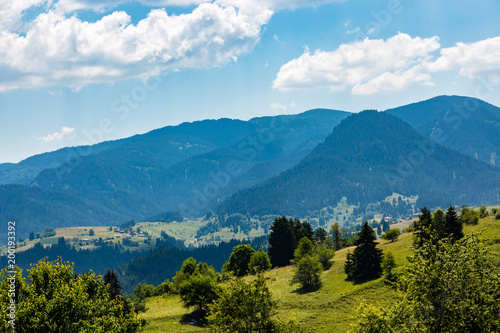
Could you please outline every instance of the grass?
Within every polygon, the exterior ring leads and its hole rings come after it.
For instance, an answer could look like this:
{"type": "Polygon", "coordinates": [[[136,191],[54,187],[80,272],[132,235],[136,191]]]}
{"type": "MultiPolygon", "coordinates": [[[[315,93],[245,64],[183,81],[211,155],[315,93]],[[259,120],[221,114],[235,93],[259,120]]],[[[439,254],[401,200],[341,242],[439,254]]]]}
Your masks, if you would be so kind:
{"type": "MultiPolygon", "coordinates": [[[[362,303],[383,306],[390,306],[401,296],[382,277],[362,284],[354,284],[347,281],[343,268],[347,253],[355,248],[347,248],[336,252],[332,267],[321,275],[322,284],[321,289],[307,293],[300,292],[298,284],[290,285],[293,274],[293,266],[274,269],[265,273],[268,285],[272,291],[274,299],[279,300],[278,317],[286,320],[293,319],[304,332],[347,332],[351,330],[358,317],[356,310],[362,303]]],[[[181,317],[190,312],[180,304],[179,296],[171,295],[166,297],[154,297],[149,299],[147,305],[148,311],[140,316],[146,319],[147,323],[142,332],[147,333],[172,332],[188,332],[209,331],[205,328],[180,324],[181,317]]],[[[500,268],[500,222],[492,217],[488,217],[480,220],[478,226],[464,226],[464,234],[481,233],[481,237],[490,248],[493,262],[500,268]]],[[[380,241],[378,246],[386,253],[390,251],[394,254],[398,267],[395,272],[401,271],[411,253],[410,247],[413,242],[413,234],[403,233],[396,242],[380,241]]]]}

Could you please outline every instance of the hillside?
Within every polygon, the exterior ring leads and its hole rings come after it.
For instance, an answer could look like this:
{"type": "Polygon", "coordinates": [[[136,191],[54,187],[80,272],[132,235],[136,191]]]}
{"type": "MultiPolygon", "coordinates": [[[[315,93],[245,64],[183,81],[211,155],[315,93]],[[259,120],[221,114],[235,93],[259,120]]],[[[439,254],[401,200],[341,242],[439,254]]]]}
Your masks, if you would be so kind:
{"type": "Polygon", "coordinates": [[[439,96],[428,100],[385,111],[403,119],[424,135],[448,147],[468,155],[499,166],[500,149],[500,108],[475,98],[456,96],[439,96]]]}
{"type": "Polygon", "coordinates": [[[491,205],[500,201],[500,169],[447,148],[436,143],[423,136],[402,120],[388,113],[379,113],[375,111],[364,111],[344,119],[325,140],[297,165],[259,185],[239,192],[220,204],[216,211],[221,216],[237,213],[256,215],[270,214],[289,215],[303,217],[310,211],[336,205],[345,196],[348,203],[358,206],[363,213],[370,202],[376,204],[395,193],[408,197],[418,196],[417,206],[443,207],[452,202],[475,204],[483,202],[491,205]]]}
{"type": "MultiPolygon", "coordinates": [[[[299,326],[306,332],[348,332],[358,318],[356,311],[360,304],[390,305],[398,298],[398,294],[381,278],[362,284],[354,284],[345,280],[346,276],[343,270],[346,254],[351,248],[336,251],[333,267],[321,274],[322,286],[319,290],[307,293],[298,292],[298,285],[289,285],[294,271],[291,266],[271,270],[266,273],[267,282],[275,298],[279,300],[278,317],[285,319],[295,319],[299,326]]],[[[209,329],[180,323],[182,316],[190,312],[183,307],[177,295],[164,297],[160,296],[148,299],[147,305],[148,311],[140,316],[148,321],[143,333],[170,332],[197,332],[207,331],[209,329]]],[[[465,226],[464,230],[465,234],[482,232],[481,236],[490,246],[493,261],[500,271],[500,222],[489,217],[481,220],[477,226],[465,226]]],[[[412,253],[409,248],[413,241],[412,234],[405,233],[394,243],[380,241],[378,247],[385,251],[394,253],[399,272],[406,263],[406,257],[412,253]]]]}
{"type": "MultiPolygon", "coordinates": [[[[114,146],[87,156],[81,156],[58,167],[42,171],[30,186],[0,186],[0,220],[15,219],[21,222],[22,228],[18,232],[20,237],[26,237],[29,231],[41,231],[47,226],[118,225],[132,218],[141,219],[164,211],[179,210],[181,203],[191,208],[195,190],[202,191],[214,182],[213,174],[227,171],[227,163],[238,163],[239,173],[231,177],[230,181],[209,199],[194,215],[202,215],[222,198],[242,188],[254,185],[294,165],[328,135],[339,122],[349,114],[345,112],[319,109],[296,115],[256,118],[246,121],[225,119],[209,120],[166,127],[141,135],[113,142],[114,146]]],[[[64,157],[65,151],[47,154],[44,158],[50,162],[53,155],[64,157]]],[[[7,171],[13,165],[5,165],[7,171]]],[[[188,213],[193,211],[184,209],[188,213]]]]}

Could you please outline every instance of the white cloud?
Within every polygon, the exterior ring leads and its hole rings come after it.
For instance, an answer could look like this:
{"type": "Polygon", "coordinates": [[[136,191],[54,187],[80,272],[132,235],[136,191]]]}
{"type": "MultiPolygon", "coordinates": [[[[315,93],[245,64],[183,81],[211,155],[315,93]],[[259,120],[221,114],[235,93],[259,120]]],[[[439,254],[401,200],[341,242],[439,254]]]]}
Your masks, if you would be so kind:
{"type": "Polygon", "coordinates": [[[0,30],[0,91],[18,88],[28,88],[44,86],[63,85],[77,89],[89,83],[108,82],[135,77],[143,77],[170,69],[199,68],[222,66],[237,59],[240,55],[250,52],[258,41],[262,32],[262,26],[266,24],[272,15],[272,10],[262,9],[257,13],[215,3],[203,3],[195,8],[191,13],[179,15],[168,15],[164,9],[152,10],[145,19],[133,25],[129,16],[124,12],[114,12],[93,23],[82,21],[75,16],[67,17],[63,12],[52,9],[39,15],[29,26],[25,36],[6,29],[0,30]]]}
{"type": "Polygon", "coordinates": [[[456,46],[445,48],[441,50],[441,56],[433,63],[428,64],[428,70],[435,72],[440,71],[457,70],[461,76],[467,77],[473,79],[483,76],[489,76],[493,78],[500,74],[500,36],[472,43],[457,43],[456,46]]]}
{"type": "Polygon", "coordinates": [[[53,134],[49,134],[46,136],[41,137],[39,136],[35,136],[33,137],[39,140],[43,140],[45,142],[60,141],[66,138],[72,139],[73,138],[72,133],[74,132],[75,128],[68,127],[64,126],[65,127],[62,127],[60,132],[54,132],[53,134]]]}
{"type": "MultiPolygon", "coordinates": [[[[56,7],[63,12],[68,13],[78,10],[92,10],[98,12],[113,8],[124,3],[131,2],[131,0],[59,0],[56,7]]],[[[134,1],[147,6],[155,7],[176,6],[180,6],[184,7],[188,6],[197,5],[207,2],[212,2],[212,0],[136,0],[134,1]]]]}
{"type": "Polygon", "coordinates": [[[427,38],[411,37],[403,33],[399,34],[385,41],[368,39],[358,42],[341,45],[337,50],[330,52],[318,50],[312,55],[307,49],[304,54],[282,66],[272,86],[278,90],[310,89],[327,88],[333,91],[341,90],[351,87],[352,94],[372,94],[382,90],[402,90],[414,83],[431,84],[431,76],[423,73],[421,63],[431,60],[433,52],[439,49],[440,45],[437,37],[427,38]]]}
{"type": "Polygon", "coordinates": [[[287,106],[282,104],[278,102],[274,102],[270,104],[270,108],[274,110],[278,110],[283,111],[283,112],[287,110],[287,106]]]}

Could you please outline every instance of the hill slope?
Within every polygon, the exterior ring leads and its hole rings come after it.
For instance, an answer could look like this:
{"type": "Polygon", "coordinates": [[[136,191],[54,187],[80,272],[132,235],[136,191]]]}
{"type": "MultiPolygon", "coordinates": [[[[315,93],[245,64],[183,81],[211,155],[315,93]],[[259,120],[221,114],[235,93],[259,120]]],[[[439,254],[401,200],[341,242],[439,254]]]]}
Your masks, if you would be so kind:
{"type": "Polygon", "coordinates": [[[487,162],[499,165],[500,151],[500,108],[475,98],[456,96],[439,96],[428,100],[385,111],[403,119],[424,135],[450,148],[487,162]]]}
{"type": "MultiPolygon", "coordinates": [[[[334,265],[328,270],[321,274],[322,286],[319,290],[307,293],[299,292],[297,284],[289,285],[294,273],[292,266],[274,269],[265,273],[267,283],[275,299],[279,300],[278,311],[278,316],[283,319],[294,319],[300,328],[307,332],[347,332],[352,330],[352,324],[356,323],[358,319],[356,311],[361,304],[366,304],[382,306],[389,306],[401,296],[381,278],[361,284],[354,284],[345,280],[346,276],[343,269],[347,252],[354,248],[348,248],[336,252],[333,259],[334,265]]],[[[203,332],[209,329],[180,323],[181,318],[190,311],[184,308],[177,295],[171,295],[166,297],[160,296],[148,299],[147,306],[148,310],[140,316],[146,319],[145,333],[174,332],[203,332]]],[[[496,266],[500,268],[500,222],[490,217],[481,220],[477,226],[465,226],[464,234],[477,233],[482,230],[482,237],[490,247],[496,266]]],[[[413,234],[403,233],[396,242],[379,241],[378,248],[382,249],[384,253],[391,252],[395,257],[397,265],[396,272],[400,272],[407,261],[407,257],[411,254],[410,247],[413,243],[413,234]]]]}
{"type": "Polygon", "coordinates": [[[248,213],[252,215],[281,214],[303,216],[309,211],[336,204],[345,196],[348,202],[363,207],[370,203],[379,202],[396,192],[408,196],[419,196],[418,206],[447,206],[450,202],[485,203],[496,203],[500,201],[500,169],[444,147],[426,138],[400,119],[387,113],[380,113],[373,111],[367,111],[351,116],[343,120],[326,139],[296,166],[257,186],[239,192],[220,204],[217,210],[218,214],[248,213]]]}

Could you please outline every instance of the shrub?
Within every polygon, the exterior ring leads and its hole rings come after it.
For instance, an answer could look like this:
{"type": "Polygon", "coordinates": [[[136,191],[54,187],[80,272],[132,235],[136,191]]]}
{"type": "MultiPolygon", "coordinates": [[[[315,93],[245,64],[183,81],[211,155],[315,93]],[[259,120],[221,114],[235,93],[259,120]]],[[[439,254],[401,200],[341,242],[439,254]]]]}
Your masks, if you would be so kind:
{"type": "Polygon", "coordinates": [[[475,211],[468,208],[463,208],[460,216],[460,220],[465,224],[476,225],[478,224],[479,217],[479,213],[475,211]]]}
{"type": "Polygon", "coordinates": [[[255,252],[250,259],[248,266],[250,274],[254,274],[268,270],[271,268],[271,264],[270,260],[267,255],[268,254],[264,252],[262,248],[260,248],[259,251],[255,252]]]}
{"type": "Polygon", "coordinates": [[[255,251],[250,244],[246,244],[242,245],[239,245],[234,248],[229,258],[227,268],[235,274],[235,275],[240,277],[245,275],[248,273],[250,260],[253,255],[255,251]]]}
{"type": "Polygon", "coordinates": [[[489,216],[489,214],[487,210],[486,206],[482,205],[481,204],[479,212],[479,216],[482,218],[484,218],[488,216],[489,216]]]}
{"type": "Polygon", "coordinates": [[[314,246],[312,242],[309,238],[305,237],[304,237],[302,238],[301,238],[294,252],[294,257],[296,262],[297,261],[304,257],[306,255],[312,255],[314,246]]]}
{"type": "Polygon", "coordinates": [[[382,239],[392,242],[396,241],[399,236],[401,233],[399,229],[395,228],[394,229],[390,229],[385,233],[382,235],[382,239]]]}
{"type": "Polygon", "coordinates": [[[324,270],[328,270],[332,265],[330,261],[330,259],[334,257],[335,253],[335,251],[328,248],[325,245],[321,244],[316,246],[315,250],[316,256],[318,260],[321,264],[324,270]]]}
{"type": "Polygon", "coordinates": [[[292,283],[299,283],[302,285],[302,289],[310,289],[315,287],[320,284],[320,276],[323,269],[321,264],[317,258],[306,254],[303,258],[298,261],[294,276],[293,275],[292,283]]]}

